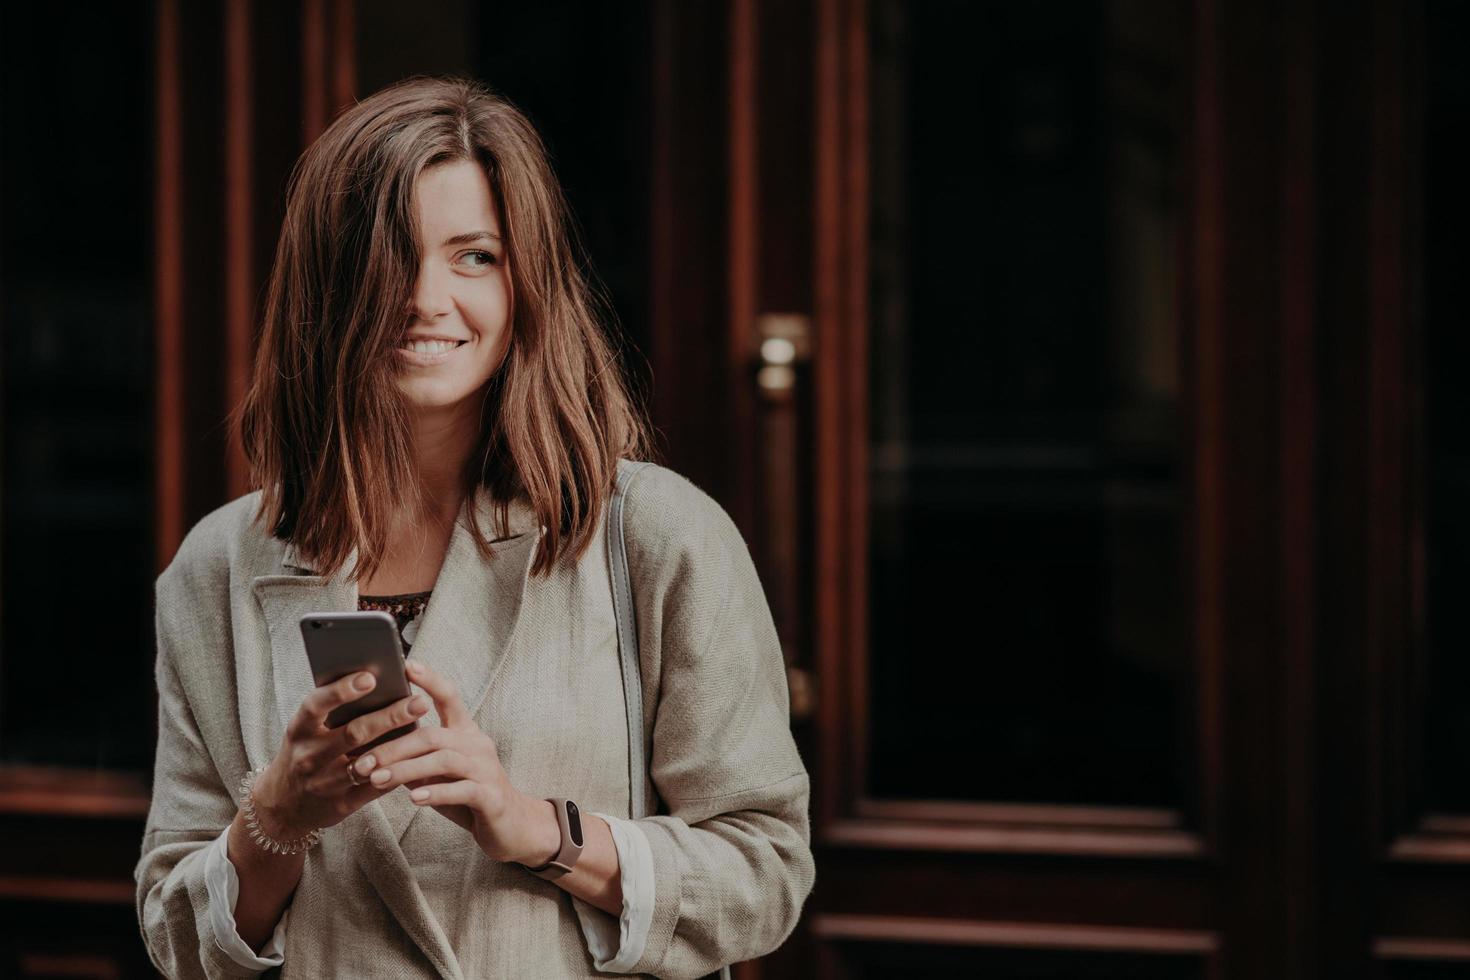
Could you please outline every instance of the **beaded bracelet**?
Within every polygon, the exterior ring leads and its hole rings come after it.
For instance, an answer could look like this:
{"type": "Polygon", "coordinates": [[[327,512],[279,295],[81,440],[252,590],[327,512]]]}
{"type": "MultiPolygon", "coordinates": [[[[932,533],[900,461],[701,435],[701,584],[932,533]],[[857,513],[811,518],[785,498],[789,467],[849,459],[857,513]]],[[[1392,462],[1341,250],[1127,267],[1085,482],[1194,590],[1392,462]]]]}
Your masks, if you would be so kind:
{"type": "Polygon", "coordinates": [[[302,852],[314,846],[320,841],[322,833],[321,829],[315,829],[303,837],[288,841],[277,841],[265,834],[259,826],[252,792],[252,788],[255,777],[265,771],[265,767],[245,773],[240,782],[241,809],[245,816],[246,825],[251,839],[259,846],[268,852],[288,855],[302,852]]]}

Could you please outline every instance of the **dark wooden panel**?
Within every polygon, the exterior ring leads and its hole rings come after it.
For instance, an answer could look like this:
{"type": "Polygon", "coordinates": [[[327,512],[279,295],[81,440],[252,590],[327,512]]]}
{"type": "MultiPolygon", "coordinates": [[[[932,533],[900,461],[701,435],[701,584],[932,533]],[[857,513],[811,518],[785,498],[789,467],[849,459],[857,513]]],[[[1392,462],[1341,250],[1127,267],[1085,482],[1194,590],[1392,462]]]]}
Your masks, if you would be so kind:
{"type": "Polygon", "coordinates": [[[1062,980],[1163,980],[1169,978],[1200,980],[1211,975],[1214,939],[1207,935],[1184,935],[1153,931],[1091,930],[1060,926],[1033,927],[1008,923],[940,923],[874,919],[862,922],[850,920],[818,920],[813,929],[830,942],[824,946],[820,975],[824,978],[902,978],[921,980],[967,976],[985,977],[989,980],[1062,980]]]}
{"type": "Polygon", "coordinates": [[[0,762],[128,769],[144,766],[152,751],[148,704],[152,642],[152,415],[150,230],[152,6],[112,5],[81,19],[58,7],[8,5],[0,16],[0,111],[5,135],[0,147],[0,540],[0,762]],[[58,583],[81,583],[84,595],[58,583]]]}
{"type": "Polygon", "coordinates": [[[1185,828],[1181,813],[1173,810],[1111,807],[859,799],[854,806],[854,817],[825,822],[818,831],[821,842],[837,846],[1002,853],[1026,853],[1082,856],[1202,858],[1209,853],[1205,842],[1198,834],[1185,828]]]}
{"type": "Polygon", "coordinates": [[[1470,951],[1464,943],[1448,943],[1393,939],[1375,942],[1375,952],[1381,961],[1375,964],[1371,976],[1385,980],[1464,980],[1470,976],[1470,951]]]}
{"type": "Polygon", "coordinates": [[[1321,239],[1323,330],[1322,638],[1333,659],[1321,675],[1322,731],[1335,739],[1319,753],[1323,797],[1339,804],[1317,815],[1322,839],[1320,961],[1329,976],[1365,969],[1362,948],[1371,945],[1375,977],[1470,976],[1470,821],[1462,811],[1464,738],[1458,577],[1463,576],[1463,502],[1456,493],[1461,398],[1456,378],[1462,319],[1454,298],[1462,253],[1454,215],[1463,208],[1454,136],[1466,104],[1458,44],[1468,24],[1455,4],[1410,2],[1346,3],[1320,8],[1320,85],[1335,96],[1322,102],[1321,196],[1336,206],[1321,209],[1321,239]],[[1434,280],[1450,294],[1433,301],[1434,280]]]}
{"type": "Polygon", "coordinates": [[[1470,877],[1464,865],[1418,863],[1391,865],[1381,870],[1375,905],[1378,911],[1374,927],[1378,934],[1454,939],[1470,943],[1470,877]]]}
{"type": "Polygon", "coordinates": [[[1178,288],[1168,238],[1186,210],[1178,192],[1189,63],[1183,5],[1167,0],[1129,5],[908,3],[870,0],[871,268],[862,272],[873,294],[867,358],[869,416],[864,446],[872,500],[866,625],[869,699],[857,709],[871,729],[864,779],[872,796],[1045,801],[1050,803],[1178,806],[1192,759],[1185,661],[1192,655],[1184,537],[1193,510],[1186,489],[1189,435],[1179,429],[1178,288]]]}
{"type": "Polygon", "coordinates": [[[729,465],[729,447],[734,444],[734,421],[722,392],[730,377],[727,344],[710,340],[723,334],[730,299],[728,274],[730,149],[726,120],[729,104],[728,6],[656,0],[651,9],[654,51],[651,102],[649,361],[653,380],[651,410],[668,458],[680,460],[680,471],[720,500],[734,500],[745,476],[729,465]]]}
{"type": "Polygon", "coordinates": [[[1319,332],[1320,498],[1319,638],[1322,651],[1331,651],[1330,666],[1318,674],[1319,727],[1332,737],[1320,740],[1315,757],[1320,799],[1337,801],[1330,818],[1317,820],[1320,850],[1319,959],[1324,977],[1364,974],[1378,879],[1374,866],[1380,854],[1380,723],[1369,692],[1377,669],[1370,665],[1374,564],[1370,554],[1369,474],[1375,465],[1367,439],[1376,409],[1368,396],[1368,232],[1366,198],[1369,138],[1366,116],[1374,79],[1364,68],[1372,55],[1365,2],[1318,6],[1318,86],[1332,97],[1321,99],[1318,120],[1320,148],[1318,273],[1320,282],[1333,284],[1319,292],[1319,317],[1332,328],[1319,332]]]}
{"type": "Polygon", "coordinates": [[[1407,152],[1386,179],[1404,183],[1403,231],[1404,307],[1411,315],[1406,364],[1406,408],[1413,422],[1409,447],[1407,548],[1422,540],[1422,552],[1411,553],[1410,636],[1424,650],[1409,662],[1406,746],[1406,772],[1422,777],[1422,789],[1411,788],[1410,806],[1461,814],[1461,843],[1470,849],[1470,781],[1465,778],[1465,762],[1470,756],[1470,711],[1466,711],[1465,692],[1470,689],[1470,660],[1463,655],[1470,638],[1464,600],[1470,581],[1470,442],[1464,422],[1470,409],[1463,372],[1470,354],[1464,318],[1464,226],[1470,218],[1470,197],[1464,177],[1469,160],[1462,137],[1470,119],[1470,76],[1463,53],[1470,40],[1470,6],[1431,0],[1409,25],[1410,35],[1403,40],[1403,120],[1387,119],[1384,137],[1392,139],[1394,124],[1404,128],[1398,141],[1407,152]]]}
{"type": "Polygon", "coordinates": [[[1211,932],[1220,915],[1217,876],[1186,862],[1132,862],[1040,857],[901,852],[891,850],[858,852],[825,848],[819,852],[819,878],[814,895],[814,914],[830,913],[1067,922],[1211,932]]]}
{"type": "Polygon", "coordinates": [[[100,980],[138,980],[160,977],[153,967],[139,934],[137,918],[130,902],[105,903],[28,899],[17,902],[10,895],[0,894],[0,977],[30,980],[65,978],[100,980]]]}

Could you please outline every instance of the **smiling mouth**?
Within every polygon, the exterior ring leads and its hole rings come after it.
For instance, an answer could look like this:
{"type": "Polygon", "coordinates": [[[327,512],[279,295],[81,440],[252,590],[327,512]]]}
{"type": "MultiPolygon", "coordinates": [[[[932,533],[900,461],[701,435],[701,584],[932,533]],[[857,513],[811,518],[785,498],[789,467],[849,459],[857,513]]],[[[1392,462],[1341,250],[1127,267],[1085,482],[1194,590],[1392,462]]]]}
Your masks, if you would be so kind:
{"type": "Polygon", "coordinates": [[[457,349],[468,342],[463,340],[451,342],[447,341],[416,341],[400,343],[398,349],[406,352],[429,356],[445,354],[457,349]]]}

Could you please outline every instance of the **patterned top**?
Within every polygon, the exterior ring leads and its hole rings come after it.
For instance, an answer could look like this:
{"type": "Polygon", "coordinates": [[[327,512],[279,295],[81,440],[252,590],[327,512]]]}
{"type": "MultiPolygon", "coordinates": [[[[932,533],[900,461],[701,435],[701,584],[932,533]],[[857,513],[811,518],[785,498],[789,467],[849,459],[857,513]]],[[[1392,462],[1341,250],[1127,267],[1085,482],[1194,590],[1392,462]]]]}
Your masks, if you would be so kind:
{"type": "Polygon", "coordinates": [[[412,642],[416,637],[421,617],[432,591],[393,595],[358,595],[358,610],[378,610],[390,613],[396,620],[402,642],[404,656],[407,657],[411,649],[412,642]]]}

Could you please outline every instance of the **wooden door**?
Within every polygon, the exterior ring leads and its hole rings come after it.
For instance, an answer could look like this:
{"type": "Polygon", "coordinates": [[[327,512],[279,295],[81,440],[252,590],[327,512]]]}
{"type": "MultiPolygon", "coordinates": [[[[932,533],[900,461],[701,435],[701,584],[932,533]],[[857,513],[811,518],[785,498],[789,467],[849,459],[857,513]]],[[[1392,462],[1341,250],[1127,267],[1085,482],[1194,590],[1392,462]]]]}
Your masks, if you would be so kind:
{"type": "Polygon", "coordinates": [[[1460,285],[1464,278],[1463,229],[1470,215],[1464,184],[1463,132],[1470,123],[1470,78],[1463,59],[1470,21],[1463,3],[1348,3],[1325,18],[1320,67],[1321,308],[1321,541],[1319,772],[1322,786],[1320,924],[1322,976],[1433,977],[1470,976],[1470,728],[1467,724],[1464,596],[1470,573],[1466,550],[1465,335],[1460,285]]]}
{"type": "Polygon", "coordinates": [[[744,975],[848,977],[1405,977],[1470,975],[1470,899],[1463,763],[1470,750],[1458,656],[1462,479],[1458,229],[1465,226],[1456,145],[1470,109],[1460,51],[1470,32],[1455,4],[1139,0],[1077,4],[821,0],[795,5],[736,0],[729,5],[729,341],[734,427],[726,498],[756,547],[791,663],[793,719],[813,773],[818,884],[793,942],[744,975]]]}
{"type": "Polygon", "coordinates": [[[1192,12],[1182,4],[920,4],[819,2],[814,348],[815,672],[819,710],[821,793],[815,805],[820,884],[810,924],[819,976],[1218,976],[1230,877],[1220,869],[1220,801],[1231,774],[1221,753],[1223,616],[1218,564],[1226,502],[1210,492],[1227,446],[1205,437],[1226,394],[1197,349],[1211,326],[1188,301],[1199,197],[1190,183],[1199,134],[1190,127],[1197,60],[1192,12]]]}

